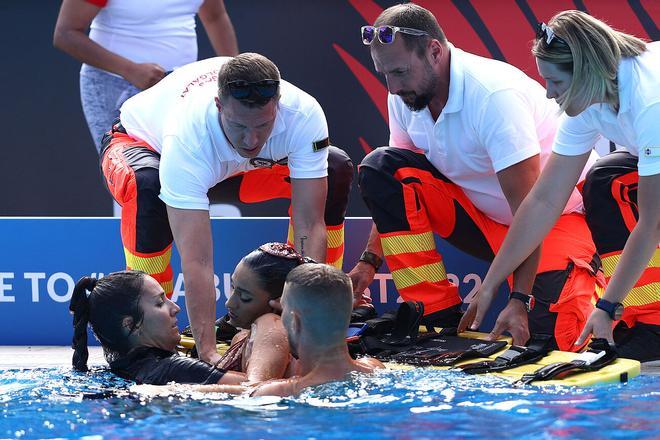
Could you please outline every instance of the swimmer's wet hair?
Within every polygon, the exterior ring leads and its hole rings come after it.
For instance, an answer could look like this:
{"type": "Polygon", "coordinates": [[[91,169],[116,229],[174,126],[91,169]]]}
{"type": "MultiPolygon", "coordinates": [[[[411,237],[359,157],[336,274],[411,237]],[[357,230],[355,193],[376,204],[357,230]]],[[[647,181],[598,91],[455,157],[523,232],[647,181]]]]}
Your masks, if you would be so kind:
{"type": "Polygon", "coordinates": [[[103,347],[106,359],[109,363],[118,356],[126,354],[130,349],[128,335],[142,322],[143,313],[139,305],[140,297],[142,293],[146,273],[132,270],[112,273],[98,280],[91,277],[83,277],[75,285],[69,308],[73,315],[73,321],[74,333],[72,341],[72,347],[74,351],[72,362],[74,369],[81,371],[87,371],[88,350],[87,343],[87,327],[90,323],[95,335],[103,347]],[[123,328],[123,319],[131,316],[133,324],[128,330],[123,328]]]}
{"type": "Polygon", "coordinates": [[[290,271],[302,264],[309,263],[314,261],[306,257],[301,256],[292,246],[284,243],[272,242],[263,245],[251,252],[240,261],[246,265],[255,273],[259,280],[262,287],[268,292],[271,299],[275,299],[281,296],[286,278],[290,271]]]}
{"type": "Polygon", "coordinates": [[[319,298],[325,298],[339,304],[350,312],[353,302],[353,289],[351,279],[342,271],[330,265],[324,264],[310,264],[295,268],[288,275],[286,281],[290,288],[304,290],[304,296],[308,298],[318,297],[319,298]]]}

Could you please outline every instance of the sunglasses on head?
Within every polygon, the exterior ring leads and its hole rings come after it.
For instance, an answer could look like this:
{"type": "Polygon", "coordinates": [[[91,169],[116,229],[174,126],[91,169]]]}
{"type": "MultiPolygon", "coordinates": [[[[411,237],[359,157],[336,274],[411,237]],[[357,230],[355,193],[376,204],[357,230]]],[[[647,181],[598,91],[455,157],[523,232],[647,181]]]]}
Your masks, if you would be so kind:
{"type": "Polygon", "coordinates": [[[568,45],[565,40],[556,35],[552,28],[544,23],[540,23],[537,25],[536,38],[539,39],[543,39],[549,48],[553,42],[556,42],[567,47],[568,45]]]}
{"type": "Polygon", "coordinates": [[[236,80],[227,83],[227,87],[231,96],[239,100],[249,99],[247,98],[269,99],[276,95],[278,91],[280,80],[266,79],[264,80],[250,82],[243,80],[236,80]]]}
{"type": "Polygon", "coordinates": [[[299,264],[308,263],[315,263],[315,261],[309,257],[305,257],[296,251],[294,247],[290,245],[285,243],[271,242],[263,245],[258,248],[261,251],[269,255],[282,258],[293,260],[297,260],[299,264]]]}
{"type": "Polygon", "coordinates": [[[386,25],[377,27],[371,26],[361,26],[361,32],[362,40],[365,45],[370,45],[377,37],[381,44],[392,44],[395,38],[395,34],[399,32],[415,36],[428,36],[428,32],[410,28],[386,25]]]}

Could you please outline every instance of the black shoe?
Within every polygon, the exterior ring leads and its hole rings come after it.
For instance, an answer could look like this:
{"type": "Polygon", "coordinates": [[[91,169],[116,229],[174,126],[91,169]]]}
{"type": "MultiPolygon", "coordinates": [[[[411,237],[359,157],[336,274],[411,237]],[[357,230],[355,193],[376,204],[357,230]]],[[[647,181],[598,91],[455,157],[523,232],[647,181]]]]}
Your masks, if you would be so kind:
{"type": "Polygon", "coordinates": [[[351,318],[350,323],[362,323],[377,316],[374,306],[360,306],[355,308],[354,308],[351,314],[351,318]]]}

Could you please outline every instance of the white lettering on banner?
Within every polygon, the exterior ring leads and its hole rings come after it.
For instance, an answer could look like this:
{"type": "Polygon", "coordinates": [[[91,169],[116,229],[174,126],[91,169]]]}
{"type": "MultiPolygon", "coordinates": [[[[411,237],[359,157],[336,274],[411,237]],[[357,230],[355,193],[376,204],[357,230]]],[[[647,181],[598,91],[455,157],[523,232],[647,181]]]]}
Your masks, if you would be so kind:
{"type": "Polygon", "coordinates": [[[5,291],[12,291],[12,284],[5,284],[5,279],[14,279],[14,273],[6,272],[0,272],[0,302],[15,302],[15,297],[11,295],[5,295],[5,291]]]}
{"type": "Polygon", "coordinates": [[[379,293],[379,298],[381,303],[387,303],[387,281],[392,279],[391,273],[378,273],[374,275],[374,279],[378,281],[379,293]]]}
{"type": "Polygon", "coordinates": [[[48,278],[47,285],[47,293],[54,301],[62,303],[67,302],[70,300],[74,287],[74,281],[72,277],[68,274],[63,272],[57,272],[48,278]],[[67,291],[63,294],[58,294],[55,290],[55,283],[60,280],[64,280],[67,285],[67,291]]]}
{"type": "Polygon", "coordinates": [[[221,293],[218,287],[219,285],[220,280],[217,274],[214,274],[214,285],[216,302],[218,301],[221,295],[221,293]]]}
{"type": "MultiPolygon", "coordinates": [[[[176,281],[174,286],[172,295],[170,299],[176,303],[180,297],[185,297],[185,282],[183,273],[179,273],[176,278],[176,281]]],[[[222,294],[221,290],[219,289],[220,279],[218,275],[214,273],[214,283],[216,303],[219,300],[222,294]]],[[[229,291],[229,286],[230,274],[224,272],[223,276],[225,287],[225,291],[229,291]]]]}
{"type": "Polygon", "coordinates": [[[176,303],[178,301],[179,297],[181,297],[185,296],[184,287],[184,278],[182,273],[179,273],[176,278],[176,281],[174,286],[172,295],[170,299],[174,302],[176,303]]]}
{"type": "Polygon", "coordinates": [[[39,280],[47,278],[45,272],[26,272],[23,279],[30,280],[31,284],[31,294],[32,302],[39,302],[40,296],[39,280]]]}
{"type": "Polygon", "coordinates": [[[231,293],[231,274],[229,273],[224,273],[223,276],[223,288],[225,293],[225,297],[228,299],[231,293]]]}
{"type": "Polygon", "coordinates": [[[460,286],[460,282],[458,276],[454,274],[450,273],[447,273],[447,277],[448,281],[456,285],[456,286],[460,286]]]}
{"type": "Polygon", "coordinates": [[[480,276],[474,273],[470,273],[463,278],[463,282],[467,283],[473,281],[474,285],[470,292],[466,296],[463,300],[464,304],[469,304],[473,301],[482,284],[482,281],[480,276]]]}
{"type": "MultiPolygon", "coordinates": [[[[378,295],[372,295],[370,288],[365,289],[365,293],[371,297],[374,300],[378,299],[381,304],[386,304],[388,301],[387,281],[392,279],[391,273],[376,273],[373,279],[378,281],[378,295]]],[[[470,291],[466,296],[464,300],[466,304],[470,303],[480,288],[482,283],[481,277],[475,273],[467,273],[463,279],[463,283],[469,283],[473,282],[474,284],[470,291]]],[[[449,272],[447,275],[447,279],[454,284],[460,287],[460,281],[458,276],[449,272]]],[[[397,298],[397,303],[402,303],[403,299],[399,296],[397,298]]]]}

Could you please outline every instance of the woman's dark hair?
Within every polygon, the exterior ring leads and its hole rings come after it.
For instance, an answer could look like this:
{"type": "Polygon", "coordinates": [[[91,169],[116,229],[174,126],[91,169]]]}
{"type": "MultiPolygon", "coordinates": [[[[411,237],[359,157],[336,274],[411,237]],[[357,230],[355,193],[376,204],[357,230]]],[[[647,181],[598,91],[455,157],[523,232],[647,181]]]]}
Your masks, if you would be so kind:
{"type": "Polygon", "coordinates": [[[83,277],[75,285],[70,304],[70,310],[73,314],[73,321],[74,333],[72,341],[72,347],[74,351],[72,362],[74,368],[80,371],[87,371],[88,350],[87,345],[87,325],[90,324],[96,337],[102,345],[106,359],[109,363],[118,357],[125,354],[131,349],[127,335],[123,329],[123,319],[131,316],[133,323],[128,335],[141,323],[143,316],[139,303],[146,273],[132,270],[112,273],[98,280],[90,277],[83,277]]]}
{"type": "Polygon", "coordinates": [[[258,277],[264,289],[268,292],[271,299],[275,299],[281,296],[286,278],[290,271],[299,265],[310,262],[314,262],[311,258],[301,256],[291,245],[283,243],[272,242],[263,245],[251,252],[240,261],[247,265],[258,277]]]}

